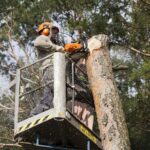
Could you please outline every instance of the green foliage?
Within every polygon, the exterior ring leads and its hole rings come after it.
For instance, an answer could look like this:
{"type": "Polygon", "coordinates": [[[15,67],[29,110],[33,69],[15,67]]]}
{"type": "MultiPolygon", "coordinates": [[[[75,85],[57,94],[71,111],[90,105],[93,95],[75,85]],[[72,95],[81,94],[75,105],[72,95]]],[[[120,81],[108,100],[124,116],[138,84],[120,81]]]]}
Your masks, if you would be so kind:
{"type": "MultiPolygon", "coordinates": [[[[150,147],[148,140],[149,131],[148,126],[150,123],[149,117],[150,97],[149,91],[150,91],[150,60],[144,56],[128,50],[125,46],[132,46],[141,51],[146,53],[150,53],[150,5],[148,0],[137,0],[137,3],[130,0],[108,0],[104,1],[98,0],[48,0],[6,0],[0,2],[0,62],[1,70],[4,70],[3,73],[7,74],[11,67],[6,68],[3,64],[8,62],[3,58],[8,57],[2,52],[7,52],[10,46],[8,41],[10,38],[18,42],[18,45],[25,48],[28,42],[33,40],[37,34],[36,29],[39,23],[49,20],[54,20],[59,23],[62,24],[71,31],[77,28],[80,28],[88,33],[89,36],[101,33],[108,34],[113,42],[118,43],[122,47],[115,47],[116,50],[119,57],[112,57],[113,65],[123,63],[130,68],[126,71],[120,71],[115,74],[118,88],[122,99],[125,112],[130,135],[132,148],[134,150],[148,150],[150,147]],[[125,55],[125,57],[121,57],[121,55],[125,55]]],[[[12,128],[12,124],[9,119],[1,113],[1,120],[0,124],[3,127],[7,124],[11,124],[8,128],[12,128]]],[[[5,128],[1,128],[1,133],[6,137],[10,135],[9,130],[4,130],[5,128]]],[[[6,102],[6,98],[3,98],[3,102],[6,102]]],[[[17,63],[11,66],[17,65],[17,63]]]]}

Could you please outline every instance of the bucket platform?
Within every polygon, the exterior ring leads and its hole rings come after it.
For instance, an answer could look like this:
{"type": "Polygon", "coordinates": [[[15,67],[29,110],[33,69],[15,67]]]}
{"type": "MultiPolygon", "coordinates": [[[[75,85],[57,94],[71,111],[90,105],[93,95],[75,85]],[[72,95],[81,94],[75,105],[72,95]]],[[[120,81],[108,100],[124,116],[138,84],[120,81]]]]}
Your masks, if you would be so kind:
{"type": "Polygon", "coordinates": [[[101,150],[102,148],[100,139],[89,129],[83,124],[68,110],[66,112],[66,117],[58,117],[55,115],[55,111],[56,110],[52,109],[32,117],[23,121],[19,124],[18,125],[18,131],[16,135],[15,136],[16,141],[21,145],[27,150],[34,149],[47,149],[54,148],[58,149],[63,147],[65,149],[83,150],[87,149],[88,143],[90,143],[90,150],[101,150]]]}
{"type": "MultiPolygon", "coordinates": [[[[42,59],[30,65],[23,68],[17,70],[16,86],[15,101],[15,117],[14,122],[15,126],[14,131],[14,138],[17,143],[21,145],[26,150],[43,150],[47,149],[60,150],[102,150],[101,141],[99,137],[91,130],[78,119],[73,113],[73,111],[67,108],[66,102],[68,98],[67,95],[67,91],[66,70],[66,58],[64,54],[57,52],[42,59]],[[53,66],[54,73],[54,77],[52,81],[47,81],[53,88],[54,93],[53,102],[54,107],[50,109],[35,115],[31,117],[30,114],[31,111],[36,105],[38,99],[40,101],[43,94],[43,90],[47,85],[41,85],[42,75],[40,74],[40,70],[41,64],[48,60],[52,60],[53,64],[48,66],[53,66]]],[[[73,84],[69,86],[72,88],[72,101],[74,101],[75,93],[74,85],[73,84]]],[[[74,75],[73,77],[74,72],[72,70],[71,76],[72,74],[72,83],[74,83],[74,75]]]]}

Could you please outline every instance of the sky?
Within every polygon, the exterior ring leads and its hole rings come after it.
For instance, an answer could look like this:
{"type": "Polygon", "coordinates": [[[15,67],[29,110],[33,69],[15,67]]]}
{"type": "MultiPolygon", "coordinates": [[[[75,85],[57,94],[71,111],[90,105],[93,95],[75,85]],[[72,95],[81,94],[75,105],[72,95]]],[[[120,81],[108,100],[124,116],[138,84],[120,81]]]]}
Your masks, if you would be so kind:
{"type": "MultiPolygon", "coordinates": [[[[9,88],[8,90],[10,80],[9,80],[8,76],[4,75],[1,75],[0,73],[0,98],[4,92],[8,92],[9,88]]],[[[16,54],[17,58],[17,59],[21,59],[25,62],[26,62],[25,55],[25,54],[18,45],[16,41],[12,41],[12,46],[14,49],[14,53],[16,54]]],[[[33,47],[31,50],[31,46],[30,48],[27,44],[26,49],[29,53],[32,53],[31,56],[31,63],[34,61],[35,57],[35,55],[31,52],[33,49],[33,47]]],[[[5,62],[6,60],[7,64],[15,63],[15,60],[13,59],[8,59],[6,56],[5,58],[5,62]]],[[[7,52],[3,52],[7,55],[9,54],[7,52]]],[[[7,50],[10,51],[11,51],[11,49],[7,50]]]]}
{"type": "Polygon", "coordinates": [[[2,94],[3,93],[8,91],[9,82],[9,78],[5,76],[0,75],[0,97],[2,94]]]}

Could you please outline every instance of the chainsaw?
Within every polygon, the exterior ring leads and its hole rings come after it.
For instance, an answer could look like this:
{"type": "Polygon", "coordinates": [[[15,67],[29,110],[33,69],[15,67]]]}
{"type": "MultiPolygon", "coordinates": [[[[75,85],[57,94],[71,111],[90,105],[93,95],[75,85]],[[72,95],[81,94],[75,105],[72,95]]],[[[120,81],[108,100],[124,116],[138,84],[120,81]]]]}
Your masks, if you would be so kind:
{"type": "Polygon", "coordinates": [[[70,43],[64,44],[64,50],[70,58],[74,60],[75,61],[77,61],[81,58],[83,58],[87,56],[88,52],[87,43],[87,39],[88,39],[86,35],[81,33],[79,36],[80,37],[76,40],[74,39],[73,38],[72,43],[70,43]]]}

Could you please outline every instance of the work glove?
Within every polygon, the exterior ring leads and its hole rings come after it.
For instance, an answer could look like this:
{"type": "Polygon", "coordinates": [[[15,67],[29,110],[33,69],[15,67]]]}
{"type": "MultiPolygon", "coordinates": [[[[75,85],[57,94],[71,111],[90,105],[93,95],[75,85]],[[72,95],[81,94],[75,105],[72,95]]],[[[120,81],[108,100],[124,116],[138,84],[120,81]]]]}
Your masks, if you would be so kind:
{"type": "Polygon", "coordinates": [[[65,51],[64,47],[60,46],[59,47],[57,50],[59,52],[65,52],[65,51]]]}

